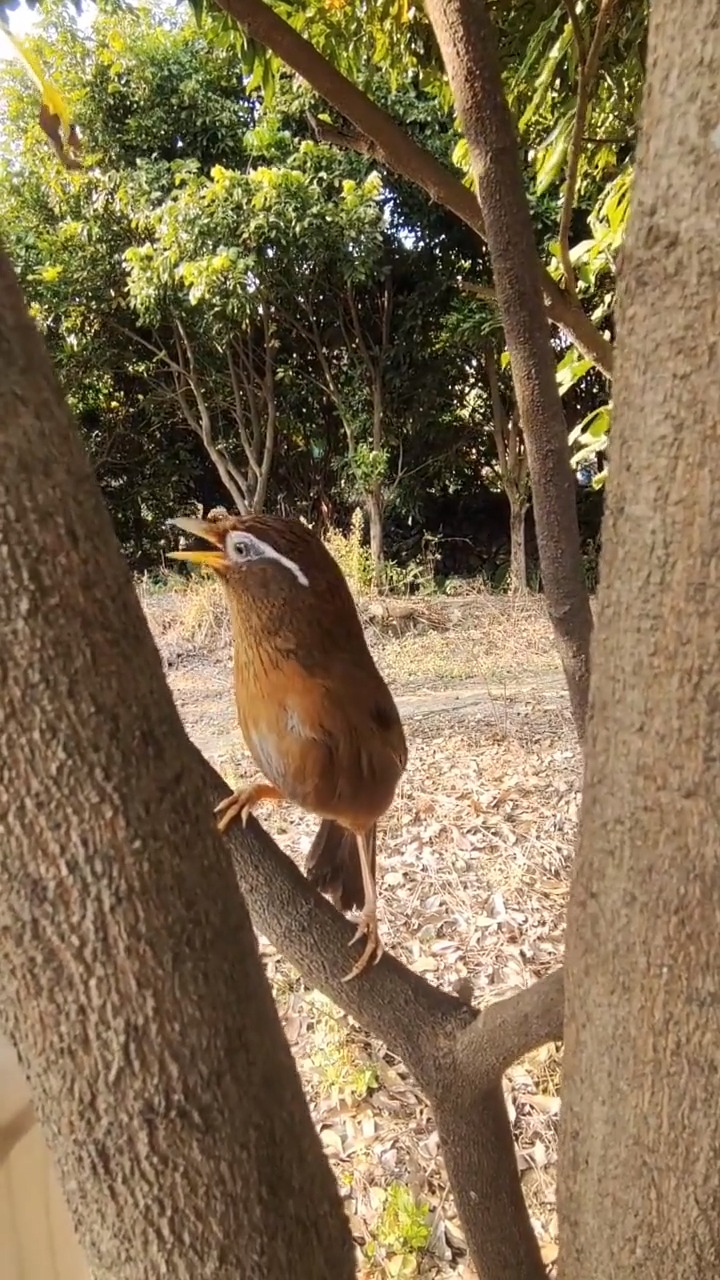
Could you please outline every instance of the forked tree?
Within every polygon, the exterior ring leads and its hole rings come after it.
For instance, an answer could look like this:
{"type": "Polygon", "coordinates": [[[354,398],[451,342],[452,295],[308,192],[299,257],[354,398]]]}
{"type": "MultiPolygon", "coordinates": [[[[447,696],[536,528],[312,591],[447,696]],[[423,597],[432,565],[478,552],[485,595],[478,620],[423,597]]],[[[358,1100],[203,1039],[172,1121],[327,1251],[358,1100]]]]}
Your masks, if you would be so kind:
{"type": "MultiPolygon", "coordinates": [[[[349,1233],[259,964],[243,897],[256,923],[304,974],[403,1057],[429,1097],[478,1274],[485,1280],[541,1280],[545,1273],[520,1189],[500,1077],[516,1056],[563,1032],[563,972],[478,1012],[386,957],[361,983],[343,985],[351,929],[254,822],[229,836],[237,882],[211,823],[212,802],[228,790],[186,740],[90,470],[6,260],[0,280],[0,651],[5,701],[0,726],[0,798],[7,828],[0,849],[0,1013],[18,1047],[95,1276],[125,1280],[135,1276],[340,1277],[354,1274],[349,1233]]],[[[720,996],[716,946],[720,708],[717,696],[720,506],[708,467],[720,419],[715,333],[720,285],[720,151],[716,88],[720,75],[720,30],[713,0],[699,0],[678,39],[676,6],[654,0],[644,132],[621,297],[616,418],[580,841],[569,920],[565,1083],[560,1192],[562,1280],[711,1276],[720,1260],[716,1013],[720,996]]],[[[486,10],[480,0],[427,0],[471,147],[542,523],[541,566],[561,637],[577,723],[582,729],[589,634],[560,459],[555,383],[549,391],[540,288],[519,274],[528,245],[486,10]]]]}

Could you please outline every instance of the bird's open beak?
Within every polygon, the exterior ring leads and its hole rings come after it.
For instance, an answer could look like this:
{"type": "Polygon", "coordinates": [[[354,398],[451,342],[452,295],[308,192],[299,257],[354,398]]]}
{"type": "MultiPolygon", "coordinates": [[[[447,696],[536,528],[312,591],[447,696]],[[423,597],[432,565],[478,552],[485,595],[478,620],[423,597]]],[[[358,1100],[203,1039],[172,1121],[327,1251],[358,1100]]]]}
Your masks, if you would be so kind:
{"type": "MultiPolygon", "coordinates": [[[[174,526],[191,535],[222,546],[224,539],[224,531],[212,522],[188,517],[178,517],[167,521],[168,525],[174,526]]],[[[227,562],[224,550],[211,550],[182,550],[168,553],[167,558],[203,565],[220,571],[227,566],[227,562]]]]}

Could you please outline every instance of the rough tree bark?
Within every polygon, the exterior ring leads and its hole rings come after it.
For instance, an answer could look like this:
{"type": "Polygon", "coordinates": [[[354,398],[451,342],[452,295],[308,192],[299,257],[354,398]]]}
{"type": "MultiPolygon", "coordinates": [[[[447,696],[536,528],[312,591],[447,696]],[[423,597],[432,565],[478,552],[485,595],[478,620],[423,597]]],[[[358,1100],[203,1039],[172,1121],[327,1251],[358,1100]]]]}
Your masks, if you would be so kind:
{"type": "Polygon", "coordinates": [[[619,294],[619,364],[614,395],[613,466],[609,482],[581,832],[568,924],[568,1012],[561,1149],[561,1276],[566,1280],[603,1276],[633,1280],[691,1280],[720,1273],[720,1113],[718,1109],[718,910],[720,899],[720,491],[714,469],[720,419],[718,331],[720,288],[720,27],[717,0],[697,0],[679,32],[677,6],[670,0],[655,0],[651,10],[647,86],[636,177],[619,294]]]}
{"type": "Polygon", "coordinates": [[[511,550],[510,573],[510,590],[512,594],[517,595],[527,594],[528,589],[527,574],[526,541],[526,518],[529,504],[527,498],[517,496],[515,491],[508,493],[510,513],[510,546],[511,550]]]}
{"type": "Polygon", "coordinates": [[[583,737],[589,688],[589,657],[592,617],[583,571],[576,507],[576,483],[570,466],[566,425],[555,377],[555,365],[542,295],[542,276],[511,115],[504,94],[493,28],[484,0],[426,0],[426,8],[438,41],[470,153],[512,369],[517,406],[525,435],[545,601],[561,655],[576,728],[583,737]]]}
{"type": "MultiPolygon", "coordinates": [[[[395,121],[334,67],[302,36],[261,0],[217,0],[218,7],[230,14],[251,37],[267,47],[310,84],[313,89],[357,128],[358,137],[341,136],[337,130],[323,130],[326,136],[334,134],[332,140],[374,157],[379,162],[423,188],[432,198],[453,212],[482,237],[486,238],[483,214],[473,193],[466,188],[460,179],[411,138],[395,121]]],[[[582,351],[593,359],[609,377],[612,372],[612,346],[598,330],[579,304],[564,292],[545,269],[540,274],[547,307],[547,317],[563,328],[582,351]]]]}
{"type": "Polygon", "coordinates": [[[3,711],[0,721],[0,879],[0,1020],[18,1049],[95,1280],[155,1278],[347,1277],[354,1276],[353,1246],[336,1187],[312,1123],[279,1021],[225,846],[213,828],[210,797],[162,677],[161,667],[90,468],[9,264],[0,253],[0,659],[3,711]]]}

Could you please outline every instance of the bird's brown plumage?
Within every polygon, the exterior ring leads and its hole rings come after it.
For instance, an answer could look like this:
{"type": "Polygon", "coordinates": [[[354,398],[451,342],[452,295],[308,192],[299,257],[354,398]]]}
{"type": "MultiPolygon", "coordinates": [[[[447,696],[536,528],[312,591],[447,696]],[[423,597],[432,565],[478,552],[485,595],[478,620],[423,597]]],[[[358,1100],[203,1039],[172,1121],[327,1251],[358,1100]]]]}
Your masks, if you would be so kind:
{"type": "Polygon", "coordinates": [[[374,886],[376,822],[390,806],[407,758],[405,737],[395,703],[369,651],[355,604],[342,572],[321,541],[300,521],[269,516],[246,516],[206,522],[180,521],[181,526],[226,550],[229,535],[249,535],[239,547],[260,557],[237,564],[215,553],[211,560],[225,586],[233,635],[235,695],[240,726],[251,756],[272,786],[245,795],[247,809],[260,798],[284,798],[323,818],[307,860],[307,877],[344,910],[375,907],[366,901],[367,878],[362,876],[363,849],[374,886]]]}

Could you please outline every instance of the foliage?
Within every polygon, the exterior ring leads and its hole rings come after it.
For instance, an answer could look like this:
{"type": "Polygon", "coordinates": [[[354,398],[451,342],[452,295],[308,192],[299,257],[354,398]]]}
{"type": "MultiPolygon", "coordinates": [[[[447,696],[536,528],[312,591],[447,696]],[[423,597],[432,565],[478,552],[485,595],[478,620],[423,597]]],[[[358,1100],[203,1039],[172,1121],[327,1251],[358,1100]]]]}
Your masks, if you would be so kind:
{"type": "Polygon", "coordinates": [[[430,1239],[431,1233],[428,1217],[428,1204],[417,1201],[409,1187],[401,1182],[395,1181],[390,1183],[384,1193],[381,1211],[373,1234],[375,1238],[366,1245],[365,1252],[370,1261],[382,1260],[383,1268],[382,1274],[394,1280],[409,1280],[417,1274],[416,1255],[425,1249],[430,1239]]]}
{"type": "MultiPolygon", "coordinates": [[[[457,282],[488,281],[487,252],[467,228],[416,188],[361,154],[317,141],[306,115],[331,123],[335,114],[213,9],[196,26],[174,8],[102,9],[89,30],[78,27],[68,6],[45,2],[38,32],[28,43],[61,87],[86,142],[83,172],[62,170],[42,139],[23,70],[11,64],[1,69],[0,212],[14,260],[88,442],[123,541],[138,563],[148,563],[162,538],[161,516],[193,496],[213,505],[230,479],[233,500],[255,499],[262,470],[261,502],[343,526],[354,506],[374,503],[395,537],[423,528],[435,495],[470,493],[483,483],[497,484],[497,456],[476,345],[489,337],[502,344],[496,309],[457,289],[457,282]],[[238,49],[245,60],[247,82],[237,83],[238,49]],[[193,379],[171,367],[194,361],[193,379]],[[264,458],[270,417],[275,438],[264,458]]],[[[363,7],[314,3],[273,5],[380,101],[421,144],[446,163],[463,163],[462,145],[433,40],[423,10],[378,0],[363,7]]],[[[614,273],[628,208],[635,123],[604,75],[598,83],[593,129],[624,128],[627,145],[599,162],[592,142],[579,170],[572,250],[578,289],[598,322],[612,324],[614,273]]],[[[576,87],[572,45],[566,41],[548,74],[568,13],[546,4],[533,11],[518,3],[511,30],[502,5],[496,11],[506,83],[522,125],[529,179],[543,128],[572,102],[576,87]]],[[[562,341],[557,354],[575,453],[583,466],[596,440],[603,449],[609,421],[608,384],[562,341]]],[[[551,272],[562,273],[556,243],[563,174],[532,201],[551,272]]],[[[605,68],[627,47],[626,16],[605,44],[605,68]]],[[[637,58],[633,53],[621,75],[636,88],[637,58]]],[[[424,561],[413,578],[412,590],[424,583],[424,561]]]]}
{"type": "Polygon", "coordinates": [[[354,594],[359,597],[368,594],[373,584],[373,565],[369,550],[364,541],[364,518],[360,508],[356,508],[352,516],[349,532],[345,534],[337,528],[330,528],[323,534],[323,542],[342,570],[354,594]]]}

